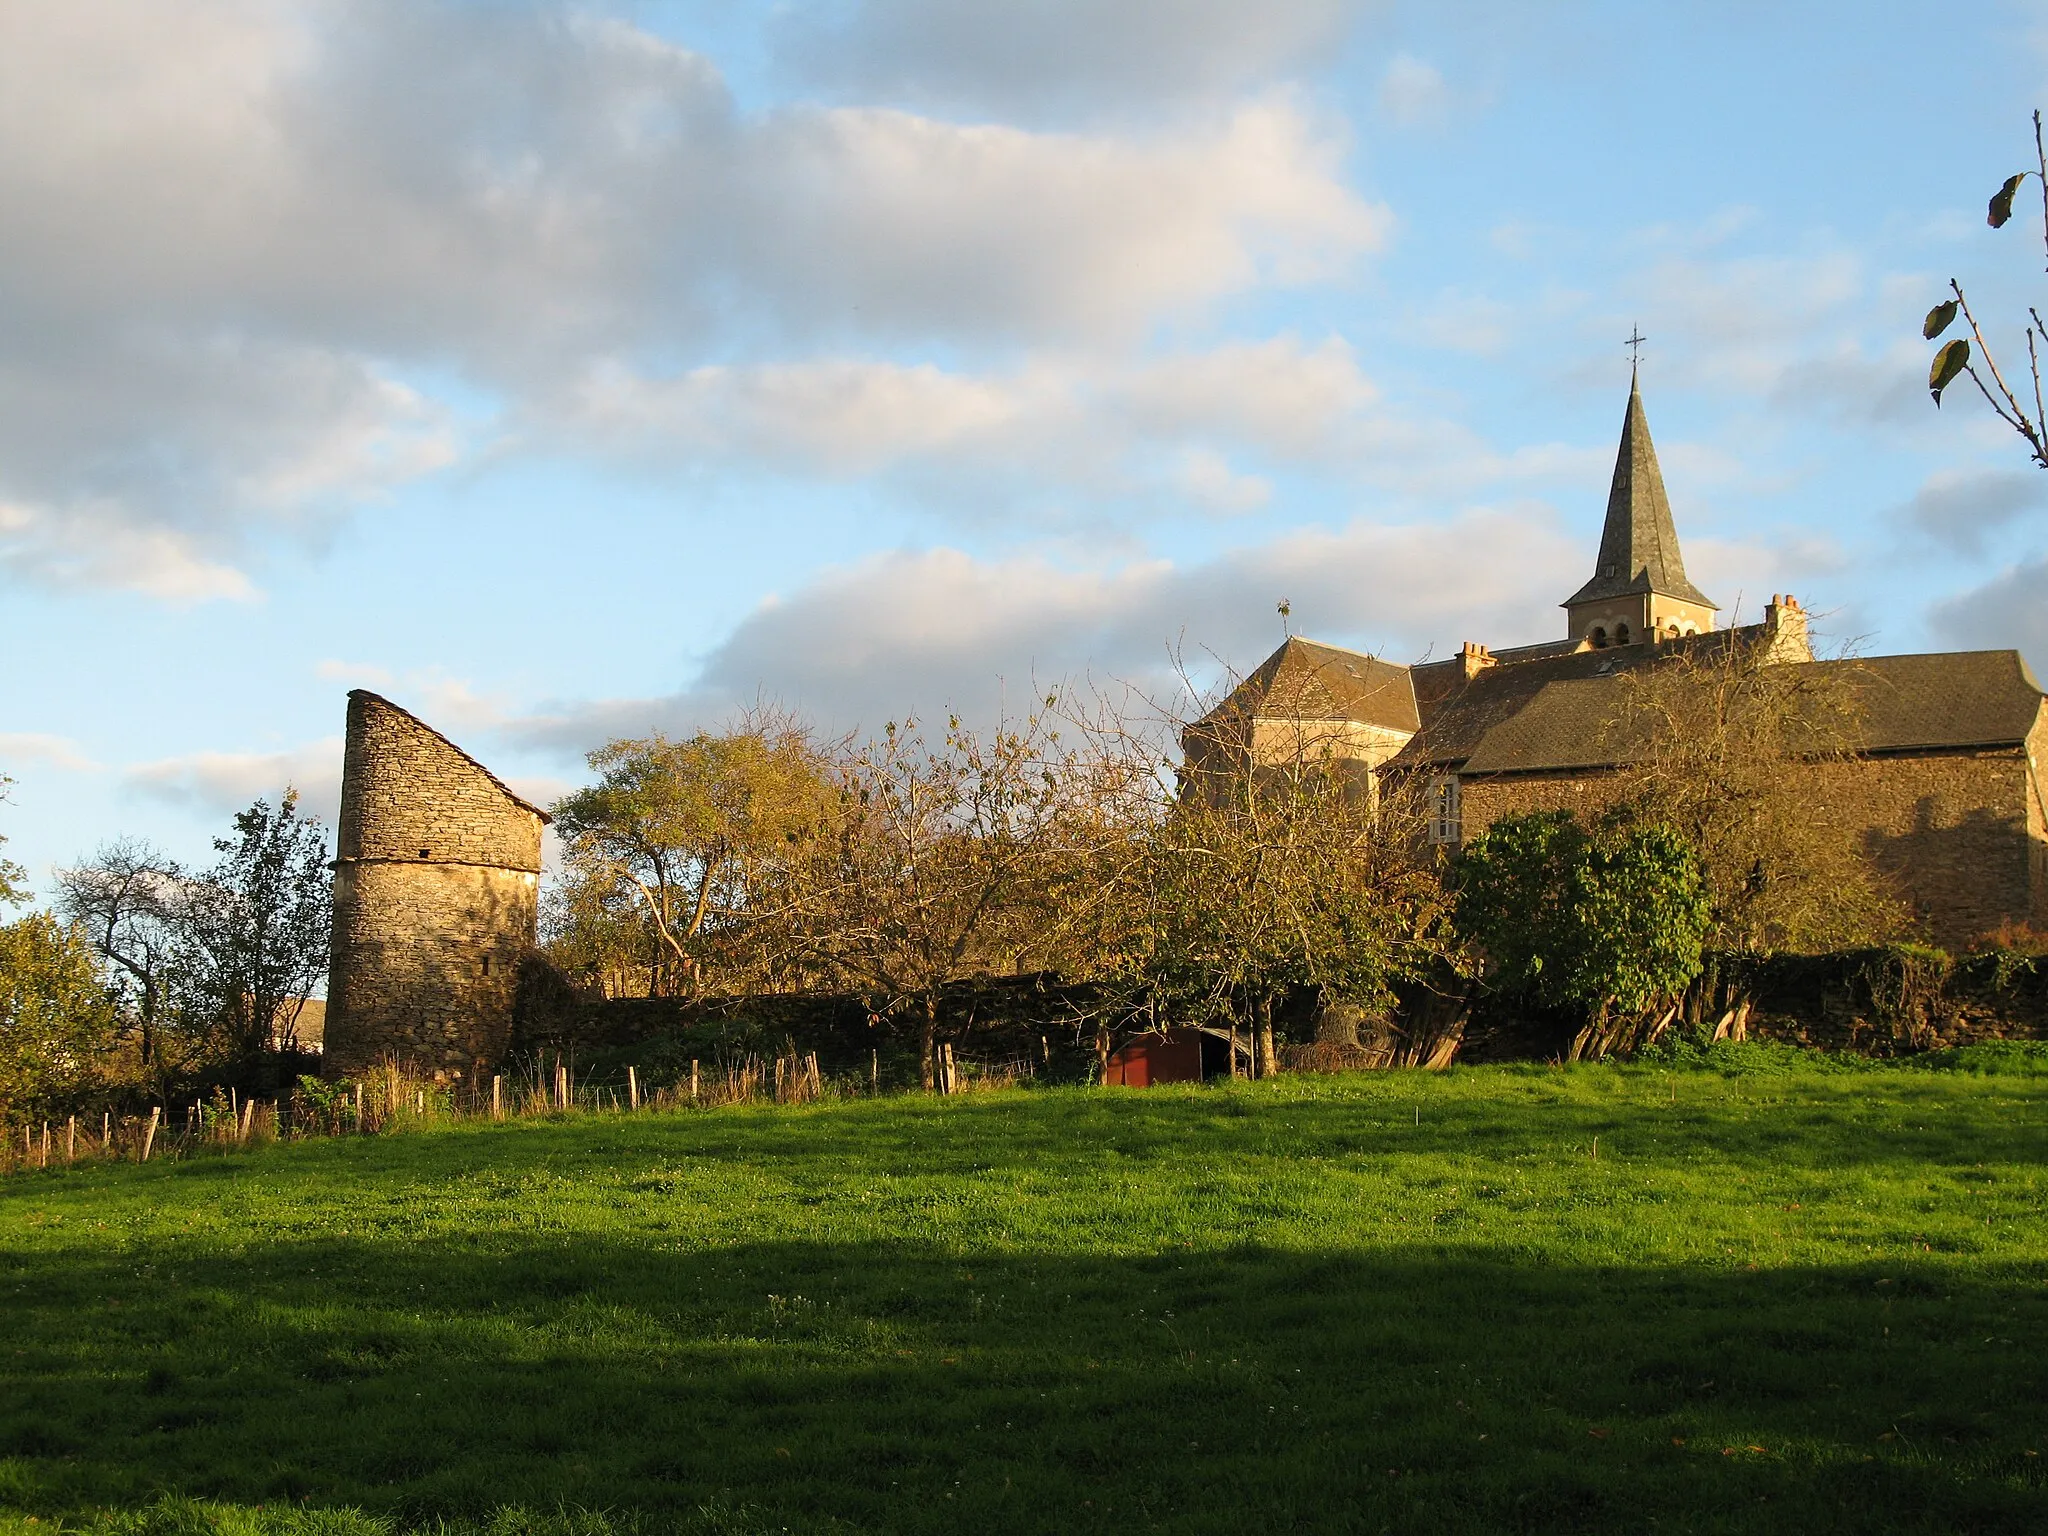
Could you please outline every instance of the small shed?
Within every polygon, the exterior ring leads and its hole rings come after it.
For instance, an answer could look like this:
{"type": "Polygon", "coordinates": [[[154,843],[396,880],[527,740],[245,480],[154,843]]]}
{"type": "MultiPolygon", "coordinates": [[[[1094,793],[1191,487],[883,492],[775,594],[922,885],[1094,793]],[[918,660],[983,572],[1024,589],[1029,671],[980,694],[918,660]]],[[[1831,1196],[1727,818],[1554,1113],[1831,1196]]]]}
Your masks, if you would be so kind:
{"type": "MultiPolygon", "coordinates": [[[[1156,1084],[1203,1081],[1211,1077],[1232,1075],[1233,1041],[1228,1033],[1215,1029],[1180,1026],[1147,1031],[1126,1041],[1106,1062],[1104,1082],[1109,1086],[1148,1087],[1156,1084]]],[[[1249,1040],[1236,1048],[1249,1054],[1249,1040]]]]}

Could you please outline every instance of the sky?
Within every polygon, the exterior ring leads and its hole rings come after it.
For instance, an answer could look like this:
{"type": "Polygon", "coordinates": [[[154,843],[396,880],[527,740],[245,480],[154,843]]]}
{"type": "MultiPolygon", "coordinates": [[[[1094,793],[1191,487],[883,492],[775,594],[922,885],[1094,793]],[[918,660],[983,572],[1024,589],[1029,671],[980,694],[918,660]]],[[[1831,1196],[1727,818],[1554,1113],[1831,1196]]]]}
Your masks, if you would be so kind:
{"type": "Polygon", "coordinates": [[[0,702],[0,834],[35,886],[119,834],[198,860],[240,807],[291,784],[331,817],[347,690],[367,686],[409,707],[542,803],[585,780],[584,753],[614,736],[715,727],[768,700],[839,732],[952,709],[984,721],[1063,682],[1170,687],[1248,670],[1292,630],[1401,661],[1562,636],[1560,602],[1590,573],[1640,326],[1642,388],[1692,578],[1738,622],[1792,590],[1830,642],[1870,653],[2011,646],[2048,665],[2048,478],[1962,383],[1934,409],[1919,319],[1955,276],[2008,353],[2042,284],[2039,221],[1986,228],[1984,199],[2033,158],[2028,113],[2048,99],[2048,4],[1515,3],[1511,0],[860,0],[573,5],[414,0],[21,0],[0,8],[0,702]]]}

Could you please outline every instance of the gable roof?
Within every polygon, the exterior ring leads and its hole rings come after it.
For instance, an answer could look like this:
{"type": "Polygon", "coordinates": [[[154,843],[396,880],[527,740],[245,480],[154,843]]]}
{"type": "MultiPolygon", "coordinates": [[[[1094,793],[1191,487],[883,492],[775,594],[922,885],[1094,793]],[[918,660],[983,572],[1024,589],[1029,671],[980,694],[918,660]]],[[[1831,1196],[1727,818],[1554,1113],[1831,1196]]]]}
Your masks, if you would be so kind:
{"type": "Polygon", "coordinates": [[[1618,450],[1595,573],[1562,607],[1622,596],[1652,592],[1717,609],[1686,577],[1676,531],[1640,394],[1633,379],[1618,450]]]}
{"type": "Polygon", "coordinates": [[[411,725],[447,748],[482,775],[485,779],[514,804],[539,817],[544,826],[552,823],[551,815],[514,792],[488,768],[440,732],[403,707],[383,696],[366,689],[354,689],[347,695],[351,704],[375,705],[395,713],[411,725]]]}
{"type": "MultiPolygon", "coordinates": [[[[1705,642],[1735,643],[1755,630],[1736,630],[1669,642],[1583,653],[1571,658],[1487,669],[1436,713],[1427,728],[1394,759],[1392,767],[1448,766],[1468,775],[1526,772],[1563,772],[1610,767],[1629,760],[1642,746],[1641,733],[1621,730],[1615,681],[1632,668],[1684,653],[1711,654],[1705,642]]],[[[1850,747],[1865,753],[2020,745],[2040,717],[2044,696],[2016,650],[1905,655],[1842,661],[1785,663],[1839,679],[1854,693],[1860,714],[1850,747]]]]}
{"type": "Polygon", "coordinates": [[[1358,652],[1291,636],[1240,684],[1205,720],[1226,716],[1313,720],[1344,720],[1412,734],[1419,726],[1415,694],[1407,667],[1358,652]]]}

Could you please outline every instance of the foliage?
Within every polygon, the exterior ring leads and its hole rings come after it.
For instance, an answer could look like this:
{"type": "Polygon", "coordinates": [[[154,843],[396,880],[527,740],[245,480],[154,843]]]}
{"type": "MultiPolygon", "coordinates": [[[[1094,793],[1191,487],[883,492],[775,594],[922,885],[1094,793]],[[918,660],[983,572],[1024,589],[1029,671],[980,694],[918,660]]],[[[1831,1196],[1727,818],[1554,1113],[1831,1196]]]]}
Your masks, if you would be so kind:
{"type": "Polygon", "coordinates": [[[743,975],[746,955],[732,943],[777,880],[792,845],[814,830],[827,813],[830,797],[825,755],[807,730],[786,717],[765,714],[749,718],[730,731],[673,741],[662,735],[615,740],[588,756],[599,782],[562,798],[554,808],[556,830],[563,840],[567,870],[553,913],[557,952],[567,968],[597,974],[620,970],[632,954],[646,970],[649,995],[681,995],[700,986],[708,966],[743,975]]]}
{"type": "MultiPolygon", "coordinates": [[[[25,888],[26,872],[19,864],[0,856],[0,905],[18,905],[29,899],[31,893],[25,888]]],[[[4,774],[0,774],[0,803],[7,799],[6,790],[14,781],[4,774]]],[[[4,847],[6,839],[0,836],[0,847],[4,847]]]]}
{"type": "Polygon", "coordinates": [[[115,1025],[115,1011],[96,971],[93,952],[81,931],[41,912],[0,926],[0,1121],[49,1115],[61,1107],[76,1107],[100,1080],[115,1025]]]}
{"type": "Polygon", "coordinates": [[[2044,1080],[1888,1069],[1739,1076],[1658,1069],[1526,1067],[1381,1074],[1127,1094],[1075,1090],[487,1125],[283,1146],[234,1159],[29,1173],[0,1185],[0,1320],[10,1343],[0,1414],[0,1509],[28,1528],[134,1533],[832,1531],[1404,1531],[2027,1532],[2039,1527],[2048,1232],[2039,1218],[2048,1090],[2044,1080]]]}
{"type": "MultiPolygon", "coordinates": [[[[2035,464],[2048,469],[2048,408],[2044,408],[2041,369],[2043,345],[2048,343],[2048,330],[2037,307],[2029,306],[2024,334],[2032,388],[2031,411],[2005,379],[1958,279],[1949,283],[1951,298],[1938,303],[1927,313],[1922,330],[1924,340],[1937,341],[1961,315],[1975,342],[1974,355],[1970,339],[1953,338],[1939,346],[1930,366],[1928,385],[1937,408],[1946,389],[1957,378],[1967,373],[1995,414],[2023,439],[2035,464]],[[1992,380],[1989,386],[1977,370],[1980,361],[1992,380]]],[[[1987,224],[2000,229],[2013,217],[2015,199],[2027,178],[2036,178],[2042,194],[2044,243],[2048,243],[2048,146],[2044,146],[2042,113],[2037,109],[2033,115],[2037,167],[2008,176],[1988,201],[1987,224]]]]}
{"type": "Polygon", "coordinates": [[[1289,997],[1303,990],[1377,1009],[1392,1003],[1395,984],[1423,975],[1450,951],[1446,900],[1435,871],[1418,860],[1411,809],[1404,800],[1377,800],[1344,763],[1305,750],[1262,765],[1257,778],[1228,785],[1211,777],[1161,810],[1116,875],[1121,925],[1102,957],[1102,973],[1127,1000],[1144,1003],[1144,1022],[1252,1023],[1259,1035],[1263,1070],[1272,1070],[1274,1016],[1289,997]]]}
{"type": "Polygon", "coordinates": [[[1818,665],[1777,656],[1767,647],[1730,641],[1629,670],[1620,680],[1620,712],[1608,728],[1626,752],[1617,794],[1627,821],[1676,830],[1699,854],[1711,901],[1710,946],[1729,953],[1818,952],[1866,947],[1889,939],[1904,927],[1907,913],[1890,881],[1874,866],[1860,843],[1855,747],[1862,713],[1853,663],[1818,665]]]}
{"type": "Polygon", "coordinates": [[[277,1046],[292,1048],[302,1002],[327,976],[332,922],[332,889],[326,836],[317,822],[299,813],[297,791],[287,789],[275,810],[261,798],[234,819],[234,837],[215,839],[216,865],[186,882],[176,933],[174,966],[179,978],[179,1006],[186,1030],[205,1039],[216,1055],[231,1061],[250,1061],[277,1046]]]}
{"type": "Polygon", "coordinates": [[[1457,927],[1485,952],[1487,982],[1497,989],[1527,994],[1547,1008],[1579,1010],[1599,1018],[1612,1010],[1636,1014],[1671,1000],[1698,974],[1709,917],[1708,893],[1699,858],[1687,842],[1667,827],[1609,825],[1590,832],[1562,811],[1503,817],[1468,842],[1456,870],[1457,927]]]}

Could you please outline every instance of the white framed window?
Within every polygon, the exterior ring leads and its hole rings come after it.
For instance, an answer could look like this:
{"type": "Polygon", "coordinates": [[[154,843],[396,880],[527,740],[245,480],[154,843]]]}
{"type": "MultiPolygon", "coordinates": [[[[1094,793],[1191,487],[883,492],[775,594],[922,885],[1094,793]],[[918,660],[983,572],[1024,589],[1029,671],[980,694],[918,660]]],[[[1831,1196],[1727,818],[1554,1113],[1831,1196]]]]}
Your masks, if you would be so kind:
{"type": "Polygon", "coordinates": [[[1456,776],[1445,775],[1432,781],[1428,839],[1430,843],[1440,845],[1456,845],[1462,841],[1460,782],[1456,776]]]}

